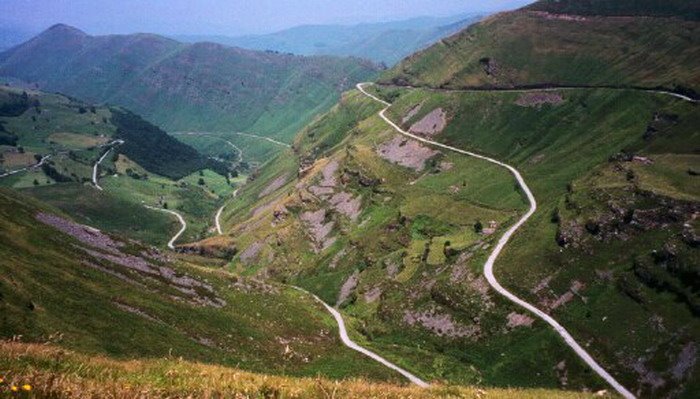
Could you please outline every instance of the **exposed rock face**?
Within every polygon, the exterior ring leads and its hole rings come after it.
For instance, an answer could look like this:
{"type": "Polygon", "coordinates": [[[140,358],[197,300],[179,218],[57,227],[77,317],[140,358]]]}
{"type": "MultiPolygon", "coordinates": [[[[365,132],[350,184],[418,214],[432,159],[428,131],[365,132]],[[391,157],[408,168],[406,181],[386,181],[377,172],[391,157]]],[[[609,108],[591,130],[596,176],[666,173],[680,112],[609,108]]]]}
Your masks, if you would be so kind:
{"type": "Polygon", "coordinates": [[[420,111],[422,107],[423,103],[419,103],[408,111],[408,112],[402,119],[402,123],[405,124],[418,114],[420,111]]]}
{"type": "Polygon", "coordinates": [[[555,296],[548,292],[543,292],[539,295],[540,297],[539,303],[545,311],[549,312],[567,304],[576,296],[580,296],[580,291],[586,287],[582,282],[574,280],[571,284],[570,288],[560,296],[553,298],[555,296]]]}
{"type": "Polygon", "coordinates": [[[314,243],[314,249],[317,253],[327,248],[335,242],[335,238],[329,236],[334,226],[334,222],[332,220],[327,222],[325,221],[326,217],[326,209],[320,209],[316,211],[308,211],[301,214],[300,219],[304,222],[311,237],[314,243]]]}
{"type": "Polygon", "coordinates": [[[334,190],[338,183],[335,175],[339,167],[338,161],[332,159],[322,170],[321,175],[321,179],[318,184],[309,187],[309,191],[313,193],[314,195],[322,197],[326,197],[333,194],[334,190]]]}
{"type": "Polygon", "coordinates": [[[513,328],[524,326],[525,327],[530,327],[535,320],[529,316],[524,314],[520,314],[515,312],[511,312],[507,317],[508,322],[507,323],[507,327],[512,329],[513,328]]]}
{"type": "Polygon", "coordinates": [[[397,135],[394,138],[380,145],[377,150],[379,156],[393,163],[419,171],[424,169],[426,161],[439,153],[439,151],[433,150],[421,144],[417,141],[404,138],[397,135]]]}
{"type": "Polygon", "coordinates": [[[252,264],[257,257],[260,251],[263,247],[263,243],[256,241],[246,248],[239,256],[240,259],[243,264],[248,265],[252,264]]]}
{"type": "Polygon", "coordinates": [[[286,184],[288,178],[288,174],[283,174],[274,179],[270,184],[263,189],[258,196],[258,198],[261,198],[271,194],[286,184]]]}
{"type": "Polygon", "coordinates": [[[453,319],[451,315],[445,313],[441,313],[434,307],[424,311],[412,311],[406,310],[404,313],[403,321],[411,326],[419,325],[431,331],[439,336],[444,336],[452,338],[473,337],[477,335],[480,331],[480,327],[477,325],[466,326],[460,324],[453,319]]]}
{"type": "Polygon", "coordinates": [[[515,102],[516,105],[523,107],[529,107],[540,108],[546,104],[554,105],[558,105],[564,102],[564,98],[560,93],[552,92],[547,92],[544,91],[540,92],[535,92],[525,93],[521,94],[519,98],[515,102]]]}
{"type": "Polygon", "coordinates": [[[357,197],[353,197],[350,193],[345,192],[341,192],[336,194],[331,197],[329,201],[336,211],[346,216],[352,220],[352,221],[356,221],[360,213],[361,209],[361,198],[357,197]]]}
{"type": "Polygon", "coordinates": [[[671,370],[671,374],[674,379],[679,381],[684,379],[688,376],[695,366],[697,359],[698,350],[696,342],[688,342],[683,348],[671,370]]]}
{"type": "Polygon", "coordinates": [[[380,287],[375,287],[364,293],[364,298],[367,303],[371,303],[375,302],[381,297],[382,291],[380,287]]]}
{"type": "Polygon", "coordinates": [[[340,306],[346,301],[347,301],[350,296],[353,292],[357,286],[359,281],[359,272],[355,271],[344,283],[341,287],[336,305],[336,306],[340,306]]]}
{"type": "Polygon", "coordinates": [[[438,108],[425,115],[422,119],[411,126],[409,130],[411,133],[415,133],[420,135],[431,136],[435,135],[443,131],[447,124],[447,114],[442,108],[438,108]]]}
{"type": "Polygon", "coordinates": [[[227,303],[222,299],[217,297],[214,288],[209,284],[196,278],[180,273],[171,267],[153,257],[144,257],[126,252],[127,244],[114,239],[98,230],[88,226],[78,224],[54,215],[43,213],[37,213],[36,219],[79,241],[83,245],[74,244],[74,247],[82,251],[90,259],[84,259],[82,264],[93,269],[113,276],[127,282],[141,286],[161,289],[165,286],[178,292],[178,296],[170,294],[172,298],[189,302],[196,305],[203,306],[223,307],[227,303]]]}

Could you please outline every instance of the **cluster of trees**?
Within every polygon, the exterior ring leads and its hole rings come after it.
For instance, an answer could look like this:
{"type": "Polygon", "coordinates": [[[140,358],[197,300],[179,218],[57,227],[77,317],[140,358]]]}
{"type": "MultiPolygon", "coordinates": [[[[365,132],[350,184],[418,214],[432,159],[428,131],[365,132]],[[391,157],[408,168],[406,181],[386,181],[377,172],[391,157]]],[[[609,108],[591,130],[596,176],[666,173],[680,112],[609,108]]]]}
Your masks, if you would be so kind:
{"type": "Polygon", "coordinates": [[[0,116],[7,117],[14,117],[22,115],[31,105],[30,96],[25,92],[21,94],[17,94],[13,92],[7,92],[7,99],[0,104],[0,116]]]}
{"type": "Polygon", "coordinates": [[[42,164],[42,169],[45,174],[52,179],[57,182],[70,182],[74,180],[70,176],[66,176],[62,174],[52,166],[50,162],[42,164]]]}
{"type": "Polygon", "coordinates": [[[178,141],[156,126],[146,121],[139,116],[128,111],[118,108],[112,108],[112,122],[117,128],[117,137],[126,141],[116,149],[121,152],[150,172],[170,178],[174,180],[178,180],[199,170],[210,169],[226,177],[229,171],[227,166],[222,162],[207,158],[191,147],[178,141]]]}

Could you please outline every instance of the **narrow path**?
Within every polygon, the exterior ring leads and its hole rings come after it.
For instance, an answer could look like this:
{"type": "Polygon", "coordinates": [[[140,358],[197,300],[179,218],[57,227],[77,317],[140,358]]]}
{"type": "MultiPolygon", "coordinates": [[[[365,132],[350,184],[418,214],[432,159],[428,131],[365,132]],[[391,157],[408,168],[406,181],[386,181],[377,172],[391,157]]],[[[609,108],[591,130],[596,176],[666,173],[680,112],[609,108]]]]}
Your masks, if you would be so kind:
{"type": "Polygon", "coordinates": [[[171,250],[176,250],[174,245],[178,238],[183,234],[187,227],[187,224],[182,215],[175,211],[151,206],[147,205],[143,205],[147,208],[153,210],[165,212],[176,216],[179,221],[181,225],[181,229],[171,238],[167,245],[171,250]]]}
{"type": "Polygon", "coordinates": [[[92,179],[93,185],[97,190],[103,191],[103,188],[99,185],[98,180],[98,169],[100,164],[107,156],[111,152],[115,146],[123,144],[125,142],[122,140],[115,140],[105,145],[110,147],[98,160],[93,167],[92,179]]]}
{"type": "Polygon", "coordinates": [[[484,160],[506,168],[511,172],[526,195],[530,204],[528,212],[519,219],[500,239],[488,258],[484,266],[484,273],[489,284],[499,293],[518,305],[528,310],[552,326],[555,330],[583,361],[625,398],[632,399],[636,397],[622,385],[601,366],[597,363],[587,351],[577,343],[567,330],[552,317],[539,309],[518,297],[503,287],[497,280],[493,271],[495,261],[513,234],[534,214],[537,209],[536,199],[522,177],[518,170],[511,166],[497,160],[420,137],[405,131],[388,118],[385,114],[391,104],[365,91],[364,86],[368,83],[361,83],[356,86],[363,94],[381,103],[386,106],[379,113],[380,117],[400,134],[427,144],[465,155],[484,160]]]}
{"type": "MultiPolygon", "coordinates": [[[[290,144],[271,138],[250,133],[238,132],[229,132],[221,134],[230,134],[254,138],[267,141],[274,144],[288,148],[292,148],[290,144]]],[[[226,140],[218,136],[218,133],[202,132],[174,132],[170,135],[206,135],[226,140]]]]}
{"type": "MultiPolygon", "coordinates": [[[[215,222],[216,230],[219,235],[223,235],[223,233],[220,222],[220,218],[223,211],[226,205],[227,204],[223,204],[218,210],[215,216],[215,222]]],[[[241,188],[237,188],[232,194],[232,198],[236,197],[240,189],[241,188]]]]}
{"type": "Polygon", "coordinates": [[[287,148],[291,148],[291,145],[271,138],[248,133],[237,132],[233,132],[232,134],[249,137],[261,139],[287,148]]]}
{"type": "Polygon", "coordinates": [[[218,136],[217,134],[205,132],[174,132],[170,135],[185,135],[202,136],[206,136],[215,138],[225,142],[230,146],[235,149],[239,159],[235,162],[239,163],[243,161],[243,151],[237,146],[230,141],[218,136]]]}
{"type": "Polygon", "coordinates": [[[1,174],[0,173],[0,178],[6,177],[12,175],[25,171],[26,171],[40,167],[52,156],[50,155],[44,155],[39,161],[39,162],[33,165],[23,168],[11,171],[1,174]]]}
{"type": "Polygon", "coordinates": [[[311,296],[318,302],[322,304],[335,319],[338,325],[340,338],[344,345],[371,358],[389,368],[396,371],[401,374],[413,383],[424,388],[429,387],[429,384],[416,376],[394,364],[377,354],[367,349],[360,346],[350,339],[343,319],[341,315],[337,310],[326,303],[317,296],[299,287],[293,286],[291,287],[295,289],[311,296]]]}
{"type": "MultiPolygon", "coordinates": [[[[539,88],[535,87],[495,88],[471,88],[455,89],[415,86],[408,85],[379,84],[379,86],[394,87],[425,90],[435,92],[439,92],[476,93],[491,92],[508,93],[518,93],[531,92],[573,90],[589,90],[602,89],[623,91],[627,90],[632,91],[636,91],[666,95],[677,98],[690,103],[699,103],[700,101],[687,95],[667,90],[638,87],[610,86],[587,86],[583,85],[579,86],[564,85],[560,86],[554,85],[547,85],[539,88]]],[[[382,101],[376,98],[378,101],[382,101]]]]}

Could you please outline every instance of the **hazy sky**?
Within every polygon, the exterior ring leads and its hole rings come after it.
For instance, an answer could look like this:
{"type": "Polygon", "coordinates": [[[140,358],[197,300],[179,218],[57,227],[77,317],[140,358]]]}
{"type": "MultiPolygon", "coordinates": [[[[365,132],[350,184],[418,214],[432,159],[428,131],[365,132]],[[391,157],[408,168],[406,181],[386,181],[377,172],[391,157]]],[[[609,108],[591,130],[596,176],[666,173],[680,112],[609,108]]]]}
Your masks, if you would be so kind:
{"type": "Polygon", "coordinates": [[[370,22],[408,18],[416,16],[444,16],[473,11],[492,11],[514,8],[532,2],[527,0],[250,0],[246,1],[236,0],[0,0],[0,25],[32,31],[38,31],[59,22],[75,26],[93,34],[147,32],[167,34],[224,34],[265,33],[303,24],[344,23],[370,22]]]}

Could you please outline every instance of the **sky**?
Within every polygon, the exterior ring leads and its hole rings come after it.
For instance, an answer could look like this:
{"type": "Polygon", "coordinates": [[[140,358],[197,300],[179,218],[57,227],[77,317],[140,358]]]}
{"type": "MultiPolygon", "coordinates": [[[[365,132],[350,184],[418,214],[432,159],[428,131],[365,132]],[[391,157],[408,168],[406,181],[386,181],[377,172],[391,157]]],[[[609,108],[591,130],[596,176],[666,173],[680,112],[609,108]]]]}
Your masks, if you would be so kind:
{"type": "Polygon", "coordinates": [[[180,34],[203,34],[234,35],[268,33],[303,24],[349,24],[404,19],[419,16],[446,16],[475,11],[490,12],[515,8],[531,2],[531,0],[248,0],[244,1],[238,0],[0,0],[0,28],[38,32],[56,23],[65,23],[94,34],[148,32],[173,35],[180,34]]]}

